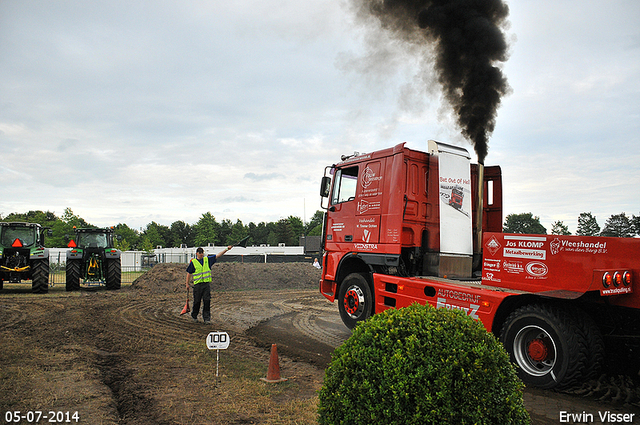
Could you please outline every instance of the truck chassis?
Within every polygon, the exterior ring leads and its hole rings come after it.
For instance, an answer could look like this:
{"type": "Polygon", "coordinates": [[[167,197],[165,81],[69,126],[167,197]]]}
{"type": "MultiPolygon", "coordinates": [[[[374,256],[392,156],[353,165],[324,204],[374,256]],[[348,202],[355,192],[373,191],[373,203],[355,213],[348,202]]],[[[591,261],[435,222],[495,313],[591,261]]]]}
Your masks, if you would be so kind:
{"type": "Polygon", "coordinates": [[[323,270],[320,286],[320,293],[331,301],[337,300],[342,321],[349,328],[375,314],[390,308],[402,308],[417,302],[443,308],[460,310],[480,322],[501,340],[525,383],[542,388],[570,388],[597,376],[604,362],[614,357],[635,375],[640,367],[640,294],[634,291],[640,275],[640,239],[624,238],[502,234],[502,189],[500,168],[469,164],[467,151],[430,140],[427,152],[411,150],[402,144],[386,150],[343,158],[341,162],[327,168],[321,187],[321,197],[327,201],[323,232],[323,270]]]}

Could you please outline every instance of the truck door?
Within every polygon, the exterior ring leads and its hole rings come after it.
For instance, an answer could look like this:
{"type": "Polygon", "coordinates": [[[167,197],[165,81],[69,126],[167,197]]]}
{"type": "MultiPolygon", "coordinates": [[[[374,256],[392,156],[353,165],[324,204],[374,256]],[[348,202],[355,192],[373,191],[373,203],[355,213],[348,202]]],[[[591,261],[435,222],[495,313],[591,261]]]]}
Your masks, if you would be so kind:
{"type": "Polygon", "coordinates": [[[356,196],[357,200],[356,217],[354,241],[358,243],[369,244],[377,244],[379,241],[380,225],[380,217],[382,209],[383,196],[382,183],[383,179],[382,170],[382,161],[376,160],[363,164],[356,196]]]}
{"type": "Polygon", "coordinates": [[[333,189],[330,202],[327,227],[327,241],[336,243],[345,242],[353,242],[354,238],[354,218],[357,206],[356,199],[357,186],[359,166],[352,166],[335,170],[333,189]]]}
{"type": "Polygon", "coordinates": [[[380,219],[383,201],[383,181],[384,159],[365,162],[343,168],[336,169],[328,216],[327,241],[355,243],[355,249],[372,248],[371,244],[378,244],[380,232],[380,219]]]}

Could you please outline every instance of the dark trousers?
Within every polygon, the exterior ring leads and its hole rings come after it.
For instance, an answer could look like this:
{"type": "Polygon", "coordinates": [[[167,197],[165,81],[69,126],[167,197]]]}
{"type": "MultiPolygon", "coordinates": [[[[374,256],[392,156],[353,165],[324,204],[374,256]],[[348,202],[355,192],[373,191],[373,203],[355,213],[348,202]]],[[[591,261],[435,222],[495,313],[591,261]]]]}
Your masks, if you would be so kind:
{"type": "Polygon", "coordinates": [[[210,310],[211,293],[210,290],[210,282],[204,282],[193,285],[194,300],[192,314],[193,319],[197,319],[199,313],[201,301],[203,305],[203,311],[202,315],[204,321],[209,321],[211,317],[210,310]]]}

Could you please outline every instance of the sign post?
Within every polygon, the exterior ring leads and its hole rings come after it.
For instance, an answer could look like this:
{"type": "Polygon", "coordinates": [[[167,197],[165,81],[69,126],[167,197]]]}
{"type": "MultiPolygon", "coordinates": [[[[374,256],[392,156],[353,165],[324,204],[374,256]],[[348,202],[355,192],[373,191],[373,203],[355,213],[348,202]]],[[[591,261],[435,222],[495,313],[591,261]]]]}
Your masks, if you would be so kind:
{"type": "Polygon", "coordinates": [[[207,347],[210,350],[216,350],[216,385],[218,381],[219,371],[219,350],[228,348],[230,343],[230,339],[227,332],[212,332],[208,334],[206,341],[207,347]]]}

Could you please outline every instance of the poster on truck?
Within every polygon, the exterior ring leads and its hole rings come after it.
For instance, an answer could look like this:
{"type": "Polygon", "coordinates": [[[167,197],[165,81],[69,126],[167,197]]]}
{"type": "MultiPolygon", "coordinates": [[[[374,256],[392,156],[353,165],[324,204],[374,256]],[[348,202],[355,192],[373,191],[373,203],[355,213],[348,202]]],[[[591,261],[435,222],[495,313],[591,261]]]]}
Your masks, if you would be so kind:
{"type": "Polygon", "coordinates": [[[440,214],[440,248],[442,253],[468,254],[472,256],[473,250],[472,242],[471,189],[471,179],[468,158],[454,153],[440,152],[438,157],[439,165],[439,184],[440,200],[439,204],[440,214]]]}

